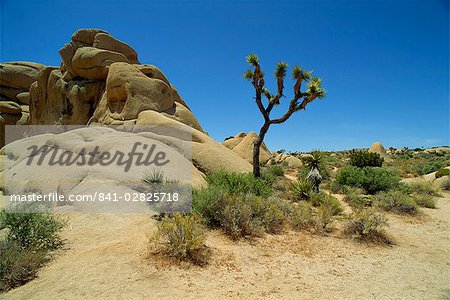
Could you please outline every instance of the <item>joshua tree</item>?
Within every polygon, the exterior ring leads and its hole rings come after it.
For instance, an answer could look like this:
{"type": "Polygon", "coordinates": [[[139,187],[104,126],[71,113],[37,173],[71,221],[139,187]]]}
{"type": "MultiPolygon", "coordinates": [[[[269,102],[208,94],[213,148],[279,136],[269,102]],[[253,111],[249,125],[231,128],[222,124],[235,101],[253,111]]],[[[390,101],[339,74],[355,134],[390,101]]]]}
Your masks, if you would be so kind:
{"type": "Polygon", "coordinates": [[[307,71],[296,65],[292,71],[292,77],[295,82],[293,88],[294,92],[294,96],[290,102],[287,112],[282,116],[276,119],[271,119],[270,114],[274,106],[279,105],[282,97],[284,97],[283,91],[284,89],[284,81],[288,65],[284,62],[278,62],[274,75],[277,81],[277,93],[273,94],[265,87],[264,74],[261,70],[259,63],[259,59],[257,55],[253,53],[246,56],[247,62],[254,68],[246,71],[243,76],[252,83],[255,90],[255,97],[256,103],[264,119],[264,122],[259,133],[258,138],[254,144],[253,153],[253,173],[255,177],[260,177],[260,168],[259,164],[260,148],[263,142],[265,136],[271,124],[279,124],[284,122],[289,119],[294,112],[306,109],[307,104],[313,101],[317,98],[323,98],[325,95],[325,91],[322,87],[322,79],[315,77],[311,77],[311,71],[307,71]],[[308,82],[306,92],[301,92],[301,86],[303,82],[308,82]],[[263,95],[268,102],[266,106],[262,102],[263,95]]]}

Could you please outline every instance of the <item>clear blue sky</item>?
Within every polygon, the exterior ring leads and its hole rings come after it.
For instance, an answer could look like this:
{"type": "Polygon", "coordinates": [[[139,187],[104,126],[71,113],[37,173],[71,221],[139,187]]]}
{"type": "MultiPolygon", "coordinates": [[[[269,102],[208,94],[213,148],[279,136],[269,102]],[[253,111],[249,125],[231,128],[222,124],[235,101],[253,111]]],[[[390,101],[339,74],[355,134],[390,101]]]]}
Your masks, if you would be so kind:
{"type": "MultiPolygon", "coordinates": [[[[313,69],[315,74],[323,78],[328,94],[325,99],[311,103],[307,110],[299,112],[284,124],[272,126],[265,140],[271,150],[284,149],[295,151],[308,151],[312,149],[334,150],[368,147],[375,141],[380,141],[387,147],[425,147],[449,144],[449,1],[363,1],[147,1],[41,1],[1,0],[1,61],[26,60],[52,65],[60,65],[58,51],[76,29],[90,27],[101,28],[129,44],[137,50],[141,63],[158,65],[180,92],[204,127],[213,138],[220,141],[241,131],[258,131],[262,119],[254,102],[252,86],[241,77],[246,68],[245,55],[253,51],[258,54],[266,74],[271,75],[276,62],[281,60],[313,69]]],[[[274,115],[283,113],[285,106],[274,111],[274,115]]]]}

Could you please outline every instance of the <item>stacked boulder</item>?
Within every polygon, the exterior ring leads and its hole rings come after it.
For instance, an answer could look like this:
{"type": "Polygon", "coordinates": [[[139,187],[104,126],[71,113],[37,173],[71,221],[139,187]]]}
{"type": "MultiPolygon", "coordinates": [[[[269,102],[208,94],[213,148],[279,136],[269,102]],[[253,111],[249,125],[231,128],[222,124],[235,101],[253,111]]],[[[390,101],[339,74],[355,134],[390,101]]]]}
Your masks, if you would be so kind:
{"type": "MultiPolygon", "coordinates": [[[[99,125],[124,125],[135,126],[144,125],[157,126],[162,125],[175,126],[193,138],[189,140],[192,146],[192,163],[200,173],[222,170],[237,172],[251,172],[251,165],[239,155],[208,136],[176,89],[160,69],[152,65],[140,64],[135,50],[123,42],[118,40],[105,31],[97,29],[80,29],[73,34],[70,42],[64,45],[59,51],[62,61],[60,67],[45,66],[32,63],[3,63],[0,81],[2,89],[2,120],[14,118],[15,122],[22,118],[22,113],[26,118],[20,124],[43,125],[91,125],[95,127],[99,125]],[[20,105],[29,103],[29,110],[20,105]]],[[[176,149],[176,143],[184,143],[166,131],[147,137],[176,149]]],[[[35,140],[38,145],[52,143],[44,138],[35,140]]],[[[87,128],[85,134],[93,134],[97,129],[87,128]]]]}
{"type": "Polygon", "coordinates": [[[29,89],[32,83],[36,81],[39,73],[45,66],[41,64],[29,62],[8,62],[0,64],[0,127],[1,125],[0,135],[2,146],[4,143],[4,126],[19,124],[19,125],[28,124],[29,120],[29,103],[30,99],[29,94],[29,89]]]}

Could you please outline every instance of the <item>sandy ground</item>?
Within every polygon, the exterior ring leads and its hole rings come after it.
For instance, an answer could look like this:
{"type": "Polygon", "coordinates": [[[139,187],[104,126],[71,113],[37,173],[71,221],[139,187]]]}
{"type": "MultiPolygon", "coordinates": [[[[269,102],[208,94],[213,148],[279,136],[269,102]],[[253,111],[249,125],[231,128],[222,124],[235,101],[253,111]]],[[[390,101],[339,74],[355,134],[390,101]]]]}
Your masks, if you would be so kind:
{"type": "Polygon", "coordinates": [[[337,230],[328,236],[320,236],[307,233],[289,232],[283,235],[269,236],[252,242],[246,241],[232,242],[217,231],[210,233],[206,242],[212,250],[211,263],[205,267],[173,265],[147,253],[148,236],[155,230],[155,222],[148,215],[104,214],[98,215],[88,214],[67,216],[70,225],[62,232],[66,242],[65,249],[55,254],[55,258],[39,272],[39,277],[25,285],[0,296],[7,299],[231,299],[448,299],[450,278],[450,234],[449,230],[450,198],[448,194],[438,200],[438,209],[423,209],[424,216],[416,219],[389,215],[390,225],[388,231],[398,244],[391,246],[368,246],[346,238],[337,230]]]}

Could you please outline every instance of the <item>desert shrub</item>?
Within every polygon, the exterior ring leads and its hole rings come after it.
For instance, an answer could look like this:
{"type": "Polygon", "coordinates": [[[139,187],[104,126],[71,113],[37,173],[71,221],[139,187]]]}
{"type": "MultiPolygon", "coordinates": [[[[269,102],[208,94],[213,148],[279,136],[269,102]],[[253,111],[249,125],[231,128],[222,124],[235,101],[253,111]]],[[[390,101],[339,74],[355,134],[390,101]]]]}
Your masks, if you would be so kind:
{"type": "Polygon", "coordinates": [[[330,212],[332,216],[339,215],[342,211],[343,213],[343,208],[339,200],[334,197],[323,192],[318,192],[320,193],[313,193],[311,196],[310,201],[313,206],[317,207],[326,206],[328,211],[330,212]]]}
{"type": "Polygon", "coordinates": [[[436,208],[436,201],[434,197],[428,194],[423,194],[416,193],[412,194],[413,199],[416,203],[418,205],[422,207],[429,208],[436,208]]]}
{"type": "Polygon", "coordinates": [[[333,181],[329,184],[329,188],[332,193],[336,193],[335,194],[344,192],[344,188],[347,187],[335,181],[333,181]]]}
{"type": "Polygon", "coordinates": [[[267,197],[271,195],[273,191],[272,185],[274,178],[270,176],[265,176],[262,178],[255,178],[252,173],[231,173],[223,171],[221,171],[211,174],[206,177],[206,180],[210,186],[220,187],[222,189],[226,192],[232,194],[247,193],[251,193],[258,196],[267,197]]]}
{"type": "Polygon", "coordinates": [[[313,206],[308,202],[301,201],[298,205],[293,205],[289,216],[291,227],[297,230],[305,229],[309,228],[314,225],[314,213],[313,206]]]}
{"type": "Polygon", "coordinates": [[[15,242],[10,240],[2,240],[0,243],[0,292],[4,292],[24,284],[29,281],[35,278],[38,270],[46,261],[46,251],[40,250],[36,251],[26,247],[25,249],[15,242]]]}
{"type": "Polygon", "coordinates": [[[266,172],[268,175],[275,176],[284,176],[284,171],[285,173],[283,166],[279,165],[273,165],[269,167],[266,172]]]}
{"type": "Polygon", "coordinates": [[[285,206],[284,202],[271,197],[267,198],[256,196],[250,193],[245,194],[241,193],[230,194],[218,187],[209,187],[198,191],[194,191],[193,198],[193,211],[202,215],[205,219],[208,225],[212,227],[219,227],[229,236],[233,239],[237,239],[243,237],[254,237],[261,236],[264,232],[275,233],[279,232],[285,223],[288,210],[285,206]]]}
{"type": "Polygon", "coordinates": [[[438,178],[449,175],[450,173],[450,169],[442,168],[440,169],[436,172],[435,177],[438,178]]]}
{"type": "Polygon", "coordinates": [[[207,249],[205,245],[206,230],[199,216],[195,214],[184,215],[179,213],[172,214],[174,215],[166,217],[159,222],[156,234],[150,238],[151,246],[163,252],[171,257],[181,260],[188,261],[201,265],[207,263],[207,249]]]}
{"type": "Polygon", "coordinates": [[[350,154],[350,165],[361,168],[366,167],[381,167],[384,161],[384,159],[377,153],[372,153],[364,151],[355,151],[350,154]]]}
{"type": "Polygon", "coordinates": [[[351,207],[360,207],[371,206],[371,199],[363,195],[363,190],[359,188],[347,187],[346,187],[344,191],[344,201],[348,203],[351,207]]]}
{"type": "Polygon", "coordinates": [[[312,193],[312,185],[310,181],[304,178],[303,178],[293,181],[291,186],[292,188],[292,196],[294,200],[308,200],[310,197],[312,193]]]}
{"type": "Polygon", "coordinates": [[[53,214],[45,212],[34,213],[28,212],[14,212],[7,209],[2,209],[0,212],[0,228],[8,228],[6,240],[17,243],[22,249],[29,248],[35,251],[44,250],[52,250],[60,246],[62,242],[59,236],[60,230],[64,227],[65,223],[53,214]]]}
{"type": "Polygon", "coordinates": [[[420,163],[414,166],[414,170],[416,171],[418,175],[423,175],[431,173],[437,171],[441,168],[444,167],[444,163],[440,161],[431,161],[433,162],[428,162],[420,163]]]}
{"type": "Polygon", "coordinates": [[[9,208],[0,210],[0,228],[7,228],[5,239],[0,241],[0,292],[22,285],[35,277],[38,270],[47,260],[49,250],[53,250],[60,246],[62,242],[58,234],[63,227],[65,223],[57,217],[49,213],[40,213],[18,212],[9,208]]]}
{"type": "Polygon", "coordinates": [[[378,205],[382,209],[386,211],[392,211],[397,213],[406,214],[416,214],[418,211],[418,207],[416,203],[412,197],[405,193],[401,191],[395,190],[390,190],[392,191],[382,192],[374,196],[374,200],[378,205]]]}
{"type": "Polygon", "coordinates": [[[197,213],[201,215],[205,220],[208,226],[213,227],[219,227],[221,223],[221,216],[220,207],[226,200],[227,194],[219,187],[210,186],[203,189],[193,191],[192,206],[192,210],[197,213]]]}
{"type": "Polygon", "coordinates": [[[225,203],[221,203],[220,207],[221,219],[221,227],[225,233],[233,239],[238,239],[244,237],[258,237],[262,235],[266,232],[271,233],[276,233],[280,231],[285,221],[286,215],[281,205],[281,202],[272,198],[264,198],[250,194],[244,195],[230,195],[225,198],[225,203]]]}
{"type": "Polygon", "coordinates": [[[423,195],[439,196],[439,194],[435,188],[430,184],[426,182],[420,182],[416,183],[413,183],[409,184],[410,192],[411,193],[415,193],[423,195]]]}
{"type": "Polygon", "coordinates": [[[385,191],[395,187],[398,185],[399,179],[392,171],[386,169],[375,167],[368,167],[360,168],[352,166],[347,166],[341,169],[340,169],[336,177],[336,183],[338,184],[351,186],[356,187],[363,188],[367,193],[374,194],[380,191],[385,191]]]}
{"type": "Polygon", "coordinates": [[[388,226],[387,218],[383,215],[377,212],[372,208],[363,208],[365,209],[360,209],[351,214],[347,220],[346,225],[345,231],[347,234],[362,240],[367,241],[389,243],[389,239],[385,236],[384,228],[388,226]]]}

